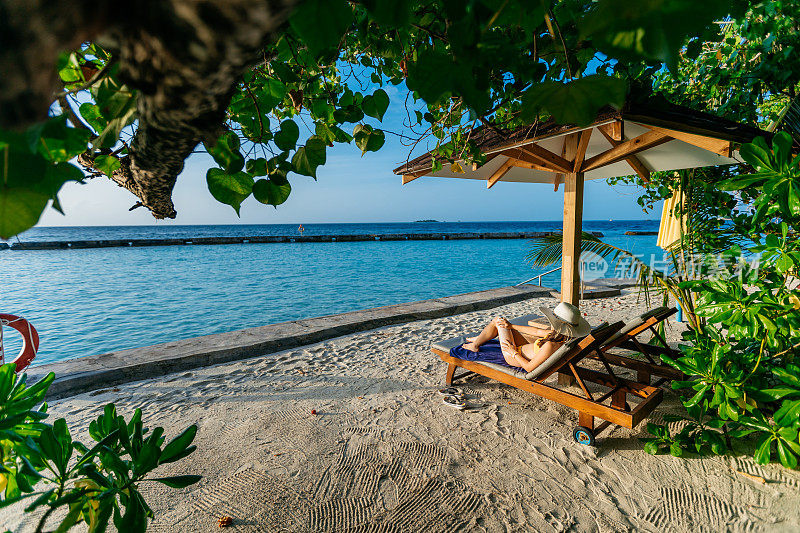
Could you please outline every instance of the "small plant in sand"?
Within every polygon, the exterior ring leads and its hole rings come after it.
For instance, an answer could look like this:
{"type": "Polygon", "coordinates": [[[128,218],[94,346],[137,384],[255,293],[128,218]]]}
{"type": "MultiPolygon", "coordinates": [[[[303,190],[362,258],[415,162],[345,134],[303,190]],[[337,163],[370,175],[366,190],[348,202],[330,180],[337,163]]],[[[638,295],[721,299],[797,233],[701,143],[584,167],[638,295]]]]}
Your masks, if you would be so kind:
{"type": "Polygon", "coordinates": [[[50,374],[32,386],[26,386],[26,374],[15,375],[15,364],[0,366],[0,508],[25,500],[25,513],[40,512],[35,532],[42,532],[50,521],[58,520],[57,532],[64,532],[83,521],[91,533],[105,532],[111,519],[117,530],[127,532],[144,532],[153,513],[139,490],[140,483],[150,481],[181,489],[199,481],[201,476],[189,475],[165,477],[149,477],[159,465],[178,461],[197,449],[192,444],[197,428],[194,424],[165,445],[164,428],[158,427],[151,431],[143,427],[141,410],[137,409],[129,421],[118,415],[114,404],[106,405],[103,414],[89,424],[89,434],[94,442],[90,447],[74,440],[64,418],[47,423],[47,404],[42,402],[55,375],[50,374]]]}

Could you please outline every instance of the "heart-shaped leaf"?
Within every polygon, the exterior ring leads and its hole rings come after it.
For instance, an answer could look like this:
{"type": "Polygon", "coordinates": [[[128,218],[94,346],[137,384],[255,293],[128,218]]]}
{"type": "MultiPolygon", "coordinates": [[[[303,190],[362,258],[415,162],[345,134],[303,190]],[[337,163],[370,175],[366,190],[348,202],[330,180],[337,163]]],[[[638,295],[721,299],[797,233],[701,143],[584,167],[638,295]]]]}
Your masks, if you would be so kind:
{"type": "Polygon", "coordinates": [[[244,159],[239,150],[240,146],[240,141],[238,135],[231,131],[225,131],[217,140],[213,146],[205,145],[208,152],[221,167],[230,174],[234,174],[242,170],[244,166],[244,159]]]}
{"type": "Polygon", "coordinates": [[[0,238],[8,239],[34,226],[38,221],[51,196],[20,187],[13,188],[0,186],[0,238]]]}
{"type": "Polygon", "coordinates": [[[256,200],[264,204],[276,206],[285,202],[288,198],[291,192],[291,187],[288,181],[284,180],[281,184],[280,180],[264,179],[258,179],[253,186],[253,195],[256,200]]]}
{"type": "Polygon", "coordinates": [[[378,89],[370,96],[365,96],[362,105],[362,111],[367,115],[376,118],[381,121],[389,105],[390,101],[386,92],[382,89],[378,89]]]}
{"type": "Polygon", "coordinates": [[[353,17],[352,7],[344,0],[306,0],[297,7],[289,20],[290,26],[307,46],[310,53],[315,55],[338,46],[341,39],[351,24],[353,17]]]}
{"type": "Polygon", "coordinates": [[[601,107],[608,105],[620,107],[624,104],[626,93],[626,84],[624,80],[600,75],[589,75],[566,84],[558,82],[547,82],[536,84],[524,93],[522,99],[522,116],[527,120],[534,120],[544,108],[553,116],[556,122],[563,124],[575,124],[579,126],[585,126],[593,121],[601,107]]]}
{"type": "Polygon", "coordinates": [[[94,166],[109,177],[117,170],[121,168],[121,164],[118,158],[112,155],[97,155],[94,160],[94,166]]]}
{"type": "Polygon", "coordinates": [[[274,134],[274,141],[279,150],[286,151],[293,149],[296,145],[299,135],[299,126],[292,120],[285,120],[280,125],[279,131],[274,134]]]}
{"type": "Polygon", "coordinates": [[[228,174],[224,170],[217,168],[208,169],[207,176],[207,183],[209,190],[214,198],[220,202],[232,206],[239,216],[241,204],[252,192],[254,182],[252,177],[248,174],[244,172],[237,172],[233,174],[228,174]]]}
{"type": "Polygon", "coordinates": [[[304,147],[298,148],[292,160],[293,171],[299,174],[314,177],[316,180],[316,170],[318,166],[326,164],[326,145],[324,141],[318,137],[312,136],[307,141],[304,147]]]}
{"type": "Polygon", "coordinates": [[[368,151],[377,151],[382,147],[385,141],[385,136],[383,130],[375,129],[368,125],[359,124],[354,129],[353,136],[356,144],[362,152],[362,155],[368,151]]]}

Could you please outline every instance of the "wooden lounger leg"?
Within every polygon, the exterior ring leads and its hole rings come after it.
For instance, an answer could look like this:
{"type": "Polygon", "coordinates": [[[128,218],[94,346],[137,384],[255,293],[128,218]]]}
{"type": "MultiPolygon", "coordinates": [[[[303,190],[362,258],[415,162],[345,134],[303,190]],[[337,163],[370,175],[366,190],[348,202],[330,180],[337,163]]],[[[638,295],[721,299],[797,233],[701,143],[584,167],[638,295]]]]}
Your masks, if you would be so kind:
{"type": "Polygon", "coordinates": [[[651,373],[648,371],[641,369],[637,371],[637,381],[640,383],[646,384],[650,384],[651,380],[651,373]]]}
{"type": "Polygon", "coordinates": [[[448,364],[448,369],[446,374],[446,378],[445,382],[447,386],[448,386],[452,385],[453,379],[454,374],[456,369],[456,365],[451,363],[448,364]]]}
{"type": "Polygon", "coordinates": [[[586,429],[594,430],[594,417],[587,413],[579,411],[579,425],[588,428],[586,429]]]}
{"type": "Polygon", "coordinates": [[[575,382],[575,378],[570,374],[562,372],[559,372],[557,376],[557,384],[561,386],[572,386],[575,382]]]}
{"type": "Polygon", "coordinates": [[[611,406],[616,408],[625,409],[626,405],[626,398],[627,394],[625,390],[621,389],[618,389],[613,392],[612,397],[611,406]]]}

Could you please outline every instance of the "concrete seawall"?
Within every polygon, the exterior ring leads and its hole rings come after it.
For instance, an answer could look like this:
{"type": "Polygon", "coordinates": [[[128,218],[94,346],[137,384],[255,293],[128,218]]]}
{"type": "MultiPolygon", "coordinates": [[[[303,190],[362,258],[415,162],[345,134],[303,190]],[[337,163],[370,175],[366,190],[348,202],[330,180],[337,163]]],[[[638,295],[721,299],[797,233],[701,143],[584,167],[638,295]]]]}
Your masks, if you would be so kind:
{"type": "MultiPolygon", "coordinates": [[[[497,232],[495,233],[429,233],[395,234],[312,235],[252,236],[180,238],[148,239],[80,240],[70,241],[40,241],[5,243],[0,243],[0,249],[21,250],[82,249],[91,248],[165,246],[186,245],[258,244],[279,243],[357,242],[366,241],[442,240],[510,239],[525,239],[553,235],[553,232],[497,232]]],[[[601,232],[592,232],[596,237],[603,237],[601,232]]]]}
{"type": "Polygon", "coordinates": [[[48,399],[55,399],[129,382],[151,378],[181,371],[264,355],[358,332],[411,321],[436,318],[491,308],[536,297],[548,297],[552,288],[526,285],[501,288],[320,317],[292,321],[235,331],[180,340],[172,342],[36,366],[28,369],[29,383],[33,383],[50,372],[55,372],[56,378],[49,391],[48,399]]]}

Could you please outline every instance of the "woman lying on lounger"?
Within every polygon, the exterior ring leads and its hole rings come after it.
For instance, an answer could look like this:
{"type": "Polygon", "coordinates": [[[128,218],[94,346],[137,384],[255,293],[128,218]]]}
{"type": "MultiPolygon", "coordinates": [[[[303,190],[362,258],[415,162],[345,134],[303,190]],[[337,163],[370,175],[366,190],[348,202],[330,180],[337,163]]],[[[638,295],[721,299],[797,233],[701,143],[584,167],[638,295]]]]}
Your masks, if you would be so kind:
{"type": "Polygon", "coordinates": [[[504,317],[497,317],[491,321],[477,337],[467,338],[468,342],[451,350],[452,356],[465,360],[488,362],[521,368],[528,372],[536,368],[565,343],[574,338],[584,337],[590,332],[591,328],[587,321],[581,317],[579,309],[568,303],[562,302],[552,310],[542,306],[540,310],[550,324],[551,328],[510,324],[504,317]]]}

